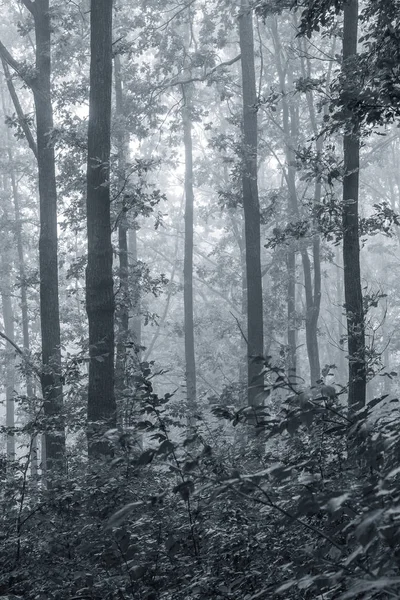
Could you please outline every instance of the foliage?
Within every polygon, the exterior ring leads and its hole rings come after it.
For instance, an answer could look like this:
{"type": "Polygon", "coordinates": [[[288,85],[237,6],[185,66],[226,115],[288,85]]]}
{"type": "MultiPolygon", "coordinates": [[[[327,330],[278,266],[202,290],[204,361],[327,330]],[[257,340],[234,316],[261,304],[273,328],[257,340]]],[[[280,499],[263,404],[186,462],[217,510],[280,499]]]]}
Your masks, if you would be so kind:
{"type": "Polygon", "coordinates": [[[400,500],[399,471],[396,458],[400,445],[396,411],[387,412],[384,398],[376,398],[355,421],[350,420],[334,387],[326,385],[307,390],[292,390],[280,368],[265,364],[268,396],[265,407],[257,411],[259,435],[255,440],[251,433],[253,419],[248,409],[233,406],[216,407],[212,428],[201,416],[195,429],[187,432],[183,420],[174,416],[173,396],[156,396],[146,367],[131,398],[139,408],[135,427],[107,432],[114,445],[114,458],[88,466],[74,454],[69,458],[68,475],[56,481],[46,490],[27,477],[26,457],[16,463],[12,478],[2,480],[0,592],[30,599],[72,598],[215,599],[275,597],[284,594],[284,598],[374,598],[395,597],[399,588],[398,565],[398,516],[396,507],[400,500]],[[358,453],[347,457],[346,436],[350,445],[357,438],[358,453]],[[141,431],[147,444],[142,451],[135,435],[141,431]]]}

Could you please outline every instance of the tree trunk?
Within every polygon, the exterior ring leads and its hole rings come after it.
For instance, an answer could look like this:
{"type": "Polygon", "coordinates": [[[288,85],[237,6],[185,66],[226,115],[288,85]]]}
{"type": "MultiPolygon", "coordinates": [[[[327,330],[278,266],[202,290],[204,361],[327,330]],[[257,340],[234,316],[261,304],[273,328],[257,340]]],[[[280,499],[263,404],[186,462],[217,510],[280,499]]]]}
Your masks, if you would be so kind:
{"type": "MultiPolygon", "coordinates": [[[[14,395],[15,373],[15,351],[11,343],[6,342],[5,353],[5,379],[6,421],[7,433],[6,440],[7,462],[7,467],[12,473],[12,463],[15,459],[15,436],[13,431],[15,424],[15,408],[14,395]]],[[[9,252],[12,247],[12,241],[10,231],[6,229],[3,233],[3,244],[1,256],[1,294],[4,331],[8,339],[14,342],[14,319],[13,308],[11,298],[11,279],[12,257],[9,252]]],[[[3,174],[3,210],[2,219],[5,224],[10,218],[8,213],[10,190],[8,175],[3,174]]]]}
{"type": "Polygon", "coordinates": [[[345,327],[343,319],[343,309],[344,305],[343,290],[343,269],[341,263],[342,261],[338,247],[336,253],[336,293],[337,315],[337,323],[338,327],[337,331],[338,335],[338,371],[337,380],[340,385],[345,386],[348,378],[348,375],[346,371],[345,354],[344,346],[345,338],[345,327]]]}
{"type": "MultiPolygon", "coordinates": [[[[359,184],[359,162],[360,146],[358,126],[356,120],[350,109],[346,109],[348,117],[346,124],[346,129],[343,140],[344,158],[343,200],[342,216],[343,238],[344,286],[347,326],[349,365],[349,387],[348,406],[350,412],[355,412],[364,406],[366,397],[365,326],[361,280],[358,206],[359,184]]],[[[343,53],[343,66],[344,82],[343,99],[348,102],[353,92],[347,90],[352,87],[352,74],[355,70],[351,60],[357,55],[358,9],[358,0],[350,0],[344,6],[343,53]]]]}
{"type": "Polygon", "coordinates": [[[262,373],[262,366],[257,358],[262,357],[263,353],[263,307],[260,244],[260,214],[257,177],[257,160],[258,142],[257,119],[257,100],[254,59],[254,46],[252,12],[248,0],[241,0],[241,6],[239,18],[239,28],[241,59],[243,106],[243,147],[242,184],[245,230],[247,295],[248,389],[248,406],[255,407],[262,404],[264,382],[262,373]]]}
{"type": "MultiPolygon", "coordinates": [[[[5,375],[6,397],[6,427],[8,428],[7,435],[7,460],[9,464],[15,460],[15,436],[13,430],[15,423],[15,408],[14,395],[15,373],[15,352],[13,346],[7,342],[6,345],[6,364],[5,375]]],[[[14,318],[10,294],[10,289],[3,289],[1,294],[2,300],[2,306],[4,326],[5,333],[10,340],[14,341],[14,318]]],[[[2,262],[2,271],[3,279],[2,286],[5,286],[7,281],[9,284],[9,277],[5,276],[7,266],[3,257],[2,262]]]]}
{"type": "MultiPolygon", "coordinates": [[[[320,239],[318,233],[313,232],[313,262],[314,278],[313,278],[310,258],[306,245],[301,242],[301,253],[304,278],[306,305],[305,323],[307,352],[309,361],[311,386],[315,386],[320,379],[320,364],[318,338],[318,322],[320,309],[321,289],[320,251],[320,239]]],[[[300,219],[296,185],[296,174],[294,144],[298,134],[298,113],[288,99],[285,68],[283,68],[281,56],[282,50],[276,18],[271,18],[271,28],[274,42],[277,68],[282,95],[282,113],[283,129],[285,137],[285,150],[287,166],[287,173],[286,178],[288,190],[288,215],[290,223],[300,219]]],[[[291,383],[296,384],[297,371],[296,366],[296,331],[292,329],[296,327],[295,306],[296,302],[295,271],[295,248],[290,248],[288,252],[288,375],[291,383]]],[[[308,97],[311,122],[316,136],[318,135],[312,98],[308,97]]],[[[321,194],[321,182],[316,180],[314,196],[314,205],[319,202],[321,194]]],[[[322,140],[317,138],[317,152],[322,150],[322,140]]],[[[292,75],[289,70],[288,78],[290,89],[292,86],[292,75]]]]}
{"type": "MultiPolygon", "coordinates": [[[[141,328],[141,305],[140,282],[139,274],[135,276],[135,282],[132,289],[130,290],[131,296],[131,302],[130,329],[135,346],[135,352],[137,356],[138,366],[141,361],[141,346],[142,344],[141,339],[142,335],[141,328]]],[[[128,250],[132,267],[134,270],[138,270],[137,232],[135,228],[131,228],[128,233],[128,250]]]]}
{"type": "Polygon", "coordinates": [[[296,254],[293,248],[290,248],[287,253],[287,275],[288,279],[287,286],[287,352],[286,367],[288,380],[291,386],[295,386],[297,382],[297,337],[296,314],[296,254]]]}
{"type": "MultiPolygon", "coordinates": [[[[30,350],[30,342],[29,323],[27,293],[26,275],[20,207],[19,194],[17,182],[14,170],[14,161],[11,143],[11,138],[9,130],[7,130],[7,152],[14,210],[15,226],[15,238],[17,250],[18,262],[18,271],[20,283],[21,297],[21,314],[23,341],[23,348],[27,356],[29,356],[30,350]]],[[[36,478],[38,474],[38,452],[37,435],[33,432],[30,445],[31,449],[31,475],[36,478]]],[[[34,402],[34,396],[32,375],[27,367],[26,370],[26,393],[31,411],[30,418],[35,419],[34,402]]]]}
{"type": "Polygon", "coordinates": [[[110,138],[112,71],[112,0],[91,0],[91,25],[90,44],[91,48],[87,180],[87,214],[88,260],[86,272],[86,307],[89,324],[89,349],[90,353],[88,397],[88,454],[92,458],[111,453],[110,444],[102,437],[107,430],[116,426],[116,407],[114,391],[114,300],[112,266],[113,255],[111,242],[110,191],[109,181],[110,175],[110,138]]]}
{"type": "Polygon", "coordinates": [[[41,379],[44,402],[44,411],[48,421],[45,438],[46,450],[46,469],[50,470],[53,466],[62,467],[65,453],[65,437],[62,410],[63,401],[60,375],[61,367],[60,328],[58,286],[57,221],[57,199],[54,146],[52,142],[53,122],[53,112],[51,98],[51,28],[49,6],[49,0],[36,0],[34,4],[30,4],[35,23],[36,45],[36,70],[32,88],[34,96],[36,116],[38,173],[39,184],[40,210],[39,262],[40,272],[40,308],[42,343],[42,354],[43,370],[41,379]]]}
{"type": "Polygon", "coordinates": [[[118,327],[118,338],[116,348],[116,388],[122,390],[126,388],[127,352],[127,346],[129,335],[129,264],[128,241],[128,225],[124,190],[126,183],[126,165],[127,141],[123,97],[120,56],[117,54],[114,58],[114,73],[115,85],[116,115],[118,162],[118,193],[121,197],[120,212],[118,216],[118,246],[119,268],[119,293],[118,308],[116,314],[116,319],[118,327]]]}
{"type": "Polygon", "coordinates": [[[184,105],[182,111],[185,157],[185,214],[184,218],[185,226],[184,259],[184,324],[185,346],[186,379],[188,407],[189,411],[189,422],[191,422],[196,409],[196,371],[194,337],[193,294],[193,245],[194,223],[193,161],[191,112],[190,89],[187,87],[182,89],[184,100],[184,105]]]}

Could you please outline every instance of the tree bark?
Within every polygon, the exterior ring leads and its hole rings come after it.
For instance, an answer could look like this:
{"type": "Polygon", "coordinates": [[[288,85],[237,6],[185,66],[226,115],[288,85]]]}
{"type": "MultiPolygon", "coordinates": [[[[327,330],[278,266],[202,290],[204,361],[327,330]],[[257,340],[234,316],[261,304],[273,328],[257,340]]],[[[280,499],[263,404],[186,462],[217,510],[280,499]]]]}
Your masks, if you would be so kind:
{"type": "Polygon", "coordinates": [[[104,434],[107,430],[116,426],[116,407],[114,391],[114,302],[112,265],[113,255],[111,241],[110,197],[110,133],[111,111],[112,69],[112,0],[92,0],[90,21],[91,25],[90,42],[91,51],[87,175],[87,214],[88,260],[86,275],[86,307],[89,324],[89,347],[88,428],[87,432],[89,457],[93,458],[112,453],[110,445],[104,438],[104,434]]]}
{"type": "Polygon", "coordinates": [[[254,55],[254,45],[252,13],[248,0],[241,0],[241,5],[239,17],[239,30],[241,57],[242,87],[243,103],[243,143],[242,186],[245,229],[246,264],[247,294],[247,338],[248,346],[247,350],[248,362],[248,404],[252,407],[256,407],[262,404],[264,379],[262,373],[262,366],[257,358],[262,357],[264,348],[263,335],[263,304],[260,247],[260,213],[257,177],[258,130],[257,125],[257,100],[254,55]]]}
{"type": "MultiPolygon", "coordinates": [[[[347,106],[347,117],[346,128],[343,140],[344,160],[343,199],[342,217],[343,235],[344,287],[347,328],[349,363],[349,384],[348,407],[351,413],[355,412],[365,406],[366,397],[365,326],[361,280],[358,207],[359,193],[359,161],[360,149],[359,130],[355,117],[347,106]]],[[[358,17],[358,0],[349,0],[344,6],[343,53],[343,67],[344,83],[343,98],[345,102],[351,101],[353,83],[352,78],[354,66],[352,60],[356,57],[357,51],[358,17]]]]}
{"type": "Polygon", "coordinates": [[[186,381],[189,416],[190,423],[196,410],[196,373],[193,306],[193,248],[194,226],[194,202],[193,179],[193,160],[191,110],[190,94],[190,90],[188,86],[182,86],[182,91],[184,99],[184,105],[182,111],[185,157],[185,214],[184,218],[185,228],[184,255],[184,325],[185,347],[186,381]]]}

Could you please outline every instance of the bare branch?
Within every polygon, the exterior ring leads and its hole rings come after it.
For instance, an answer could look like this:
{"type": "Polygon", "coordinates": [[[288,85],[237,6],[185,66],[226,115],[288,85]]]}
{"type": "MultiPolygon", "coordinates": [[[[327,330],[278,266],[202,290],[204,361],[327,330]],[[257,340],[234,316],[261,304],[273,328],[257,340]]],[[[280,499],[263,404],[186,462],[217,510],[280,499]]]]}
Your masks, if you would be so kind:
{"type": "Polygon", "coordinates": [[[20,125],[23,131],[28,144],[34,155],[37,160],[37,150],[37,145],[33,137],[30,127],[26,121],[25,116],[23,111],[10,74],[9,67],[6,61],[1,57],[2,64],[6,81],[7,87],[15,109],[18,119],[20,125]]]}

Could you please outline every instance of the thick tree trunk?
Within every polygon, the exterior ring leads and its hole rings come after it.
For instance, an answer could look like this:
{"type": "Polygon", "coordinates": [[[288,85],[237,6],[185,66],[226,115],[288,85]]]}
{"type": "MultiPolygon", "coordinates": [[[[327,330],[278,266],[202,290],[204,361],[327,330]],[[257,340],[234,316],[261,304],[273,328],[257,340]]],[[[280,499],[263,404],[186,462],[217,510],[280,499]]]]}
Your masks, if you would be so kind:
{"type": "Polygon", "coordinates": [[[243,147],[242,184],[245,230],[246,264],[247,296],[248,390],[248,404],[253,407],[261,405],[263,394],[263,383],[262,366],[256,358],[262,356],[264,351],[263,334],[263,307],[260,244],[260,214],[257,177],[257,160],[258,142],[257,119],[257,101],[254,56],[254,46],[252,12],[248,0],[241,0],[241,6],[239,18],[239,28],[241,59],[243,106],[243,147]]]}
{"type": "Polygon", "coordinates": [[[193,246],[194,224],[194,202],[193,179],[193,162],[192,133],[190,93],[190,88],[183,89],[184,103],[182,114],[184,138],[185,160],[185,214],[184,218],[185,226],[184,259],[184,324],[185,346],[186,379],[188,407],[189,411],[189,422],[191,422],[196,409],[196,374],[194,328],[193,301],[193,246]]]}
{"type": "Polygon", "coordinates": [[[60,328],[58,286],[57,221],[57,196],[55,170],[55,155],[52,141],[53,121],[53,114],[51,98],[51,30],[49,6],[49,0],[37,0],[31,6],[35,24],[36,44],[36,67],[35,76],[32,86],[35,104],[37,136],[37,150],[40,208],[39,264],[40,270],[40,308],[42,343],[42,353],[43,371],[41,379],[44,402],[44,409],[48,422],[45,438],[46,450],[46,470],[53,467],[62,468],[65,451],[65,438],[62,411],[63,400],[60,375],[61,367],[60,328]]]}
{"type": "Polygon", "coordinates": [[[89,344],[90,352],[88,398],[88,454],[92,458],[111,453],[110,446],[103,436],[107,430],[116,426],[116,407],[114,391],[114,300],[112,266],[113,255],[111,241],[110,198],[110,136],[112,73],[112,0],[91,0],[91,43],[89,117],[88,140],[87,187],[87,214],[88,260],[86,275],[86,307],[89,324],[89,344]]]}
{"type": "MultiPolygon", "coordinates": [[[[360,146],[358,126],[351,111],[347,108],[348,118],[343,142],[344,156],[343,203],[342,214],[343,240],[344,282],[345,304],[347,320],[348,347],[349,361],[349,388],[348,405],[350,412],[355,412],[363,407],[366,399],[365,326],[361,280],[358,207],[359,191],[359,162],[360,146]]],[[[357,53],[358,15],[358,0],[349,0],[344,6],[343,55],[343,63],[344,85],[343,97],[345,101],[349,100],[352,93],[346,90],[352,86],[352,74],[354,66],[351,61],[357,53]]]]}

